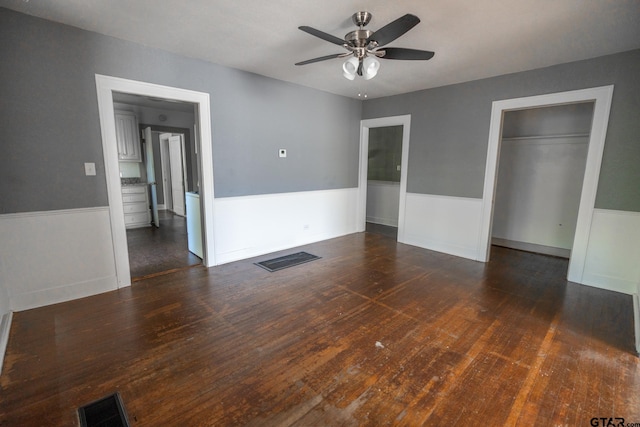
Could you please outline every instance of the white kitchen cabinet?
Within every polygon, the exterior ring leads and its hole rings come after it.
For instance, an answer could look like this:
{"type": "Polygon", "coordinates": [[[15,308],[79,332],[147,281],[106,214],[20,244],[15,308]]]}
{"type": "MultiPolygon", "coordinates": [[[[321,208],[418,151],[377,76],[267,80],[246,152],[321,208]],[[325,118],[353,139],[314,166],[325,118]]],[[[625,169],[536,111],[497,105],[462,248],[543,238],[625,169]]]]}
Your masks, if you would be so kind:
{"type": "Polygon", "coordinates": [[[134,228],[150,226],[151,220],[149,205],[149,201],[147,189],[147,184],[142,185],[131,185],[122,187],[122,193],[124,214],[125,224],[126,228],[134,228]]]}
{"type": "Polygon", "coordinates": [[[142,160],[137,118],[134,113],[125,111],[115,111],[116,133],[118,152],[119,161],[124,162],[141,162],[142,160]]]}

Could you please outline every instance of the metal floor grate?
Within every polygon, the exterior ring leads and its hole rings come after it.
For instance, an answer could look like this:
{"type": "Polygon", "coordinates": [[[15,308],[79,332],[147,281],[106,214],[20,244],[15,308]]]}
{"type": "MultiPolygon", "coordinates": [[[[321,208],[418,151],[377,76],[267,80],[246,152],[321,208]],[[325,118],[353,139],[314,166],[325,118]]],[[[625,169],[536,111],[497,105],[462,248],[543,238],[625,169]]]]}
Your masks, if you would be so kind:
{"type": "Polygon", "coordinates": [[[299,252],[294,254],[284,256],[261,262],[255,264],[271,272],[277,271],[286,268],[294,266],[322,258],[305,252],[299,252]]]}
{"type": "Polygon", "coordinates": [[[116,393],[101,399],[79,408],[78,411],[81,427],[129,427],[127,416],[119,393],[116,393]]]}

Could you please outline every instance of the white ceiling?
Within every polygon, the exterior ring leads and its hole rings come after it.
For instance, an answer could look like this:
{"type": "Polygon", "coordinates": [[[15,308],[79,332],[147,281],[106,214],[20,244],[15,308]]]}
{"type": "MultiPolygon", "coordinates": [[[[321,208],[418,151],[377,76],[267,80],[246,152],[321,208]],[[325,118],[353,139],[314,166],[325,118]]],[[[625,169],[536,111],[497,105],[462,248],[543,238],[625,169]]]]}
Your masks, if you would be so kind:
{"type": "Polygon", "coordinates": [[[357,97],[359,93],[368,93],[369,99],[542,67],[640,48],[640,0],[323,0],[189,0],[0,0],[0,5],[32,15],[149,46],[345,96],[357,97]],[[307,25],[341,38],[356,27],[351,23],[351,14],[362,9],[374,15],[368,28],[374,31],[406,13],[416,14],[422,22],[388,46],[420,49],[436,51],[435,57],[428,61],[408,61],[382,60],[381,70],[374,79],[349,81],[342,76],[340,58],[298,67],[294,63],[315,57],[344,52],[342,48],[298,30],[298,26],[307,25]]]}

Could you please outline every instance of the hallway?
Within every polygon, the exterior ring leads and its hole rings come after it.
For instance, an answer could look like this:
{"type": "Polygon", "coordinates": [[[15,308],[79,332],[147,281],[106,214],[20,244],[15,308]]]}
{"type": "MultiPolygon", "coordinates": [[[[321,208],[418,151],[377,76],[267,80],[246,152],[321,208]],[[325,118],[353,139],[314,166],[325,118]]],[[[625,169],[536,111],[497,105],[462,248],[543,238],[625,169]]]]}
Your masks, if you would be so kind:
{"type": "Polygon", "coordinates": [[[131,275],[133,281],[159,273],[201,264],[202,260],[188,250],[186,222],[186,218],[176,215],[169,210],[159,211],[160,228],[152,227],[147,227],[127,230],[127,237],[131,275]]]}

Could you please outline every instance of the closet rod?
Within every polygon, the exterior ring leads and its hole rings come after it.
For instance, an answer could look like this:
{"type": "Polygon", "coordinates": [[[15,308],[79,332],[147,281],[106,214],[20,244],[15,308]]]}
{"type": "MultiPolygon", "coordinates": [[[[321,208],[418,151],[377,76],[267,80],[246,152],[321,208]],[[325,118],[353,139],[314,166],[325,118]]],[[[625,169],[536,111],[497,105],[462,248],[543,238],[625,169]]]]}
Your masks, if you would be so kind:
{"type": "Polygon", "coordinates": [[[532,136],[514,137],[503,137],[502,140],[527,140],[544,139],[567,138],[572,138],[589,137],[590,133],[577,133],[575,134],[569,134],[547,135],[532,136]]]}

